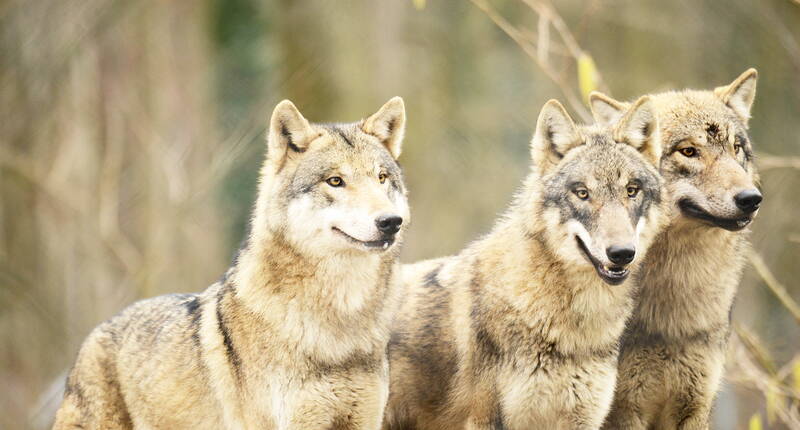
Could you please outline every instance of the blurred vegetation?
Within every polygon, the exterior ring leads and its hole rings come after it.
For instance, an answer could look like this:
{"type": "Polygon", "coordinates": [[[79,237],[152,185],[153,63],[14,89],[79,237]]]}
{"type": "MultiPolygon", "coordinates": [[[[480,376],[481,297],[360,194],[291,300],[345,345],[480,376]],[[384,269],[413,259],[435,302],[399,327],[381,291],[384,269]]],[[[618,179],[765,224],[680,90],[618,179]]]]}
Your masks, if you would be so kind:
{"type": "Polygon", "coordinates": [[[402,258],[407,262],[454,253],[490,226],[528,169],[528,142],[540,107],[549,97],[570,101],[574,115],[585,118],[584,92],[597,86],[622,99],[669,88],[707,88],[728,83],[751,65],[761,73],[751,127],[766,199],[752,234],[757,270],[748,267],[740,287],[727,383],[717,403],[715,429],[796,428],[800,405],[800,325],[786,304],[800,299],[800,202],[794,192],[800,185],[800,4],[791,0],[645,0],[562,0],[554,5],[542,0],[403,1],[391,0],[212,0],[208,1],[104,0],[65,1],[7,0],[0,3],[0,357],[0,428],[47,428],[60,398],[62,378],[89,329],[137,299],[170,292],[202,290],[222,273],[243,236],[252,203],[267,117],[278,100],[291,98],[311,121],[350,121],[372,112],[394,94],[405,97],[410,121],[402,161],[411,193],[413,223],[402,258]]]}

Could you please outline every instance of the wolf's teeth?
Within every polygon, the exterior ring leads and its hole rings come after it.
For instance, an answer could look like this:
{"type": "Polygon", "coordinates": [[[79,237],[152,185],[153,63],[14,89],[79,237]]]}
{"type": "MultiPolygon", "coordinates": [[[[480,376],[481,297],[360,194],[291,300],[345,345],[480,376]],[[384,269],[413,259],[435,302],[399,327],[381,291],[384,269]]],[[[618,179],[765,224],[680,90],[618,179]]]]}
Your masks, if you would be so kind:
{"type": "Polygon", "coordinates": [[[384,242],[383,247],[383,249],[387,249],[389,245],[389,243],[388,242],[384,242]]]}

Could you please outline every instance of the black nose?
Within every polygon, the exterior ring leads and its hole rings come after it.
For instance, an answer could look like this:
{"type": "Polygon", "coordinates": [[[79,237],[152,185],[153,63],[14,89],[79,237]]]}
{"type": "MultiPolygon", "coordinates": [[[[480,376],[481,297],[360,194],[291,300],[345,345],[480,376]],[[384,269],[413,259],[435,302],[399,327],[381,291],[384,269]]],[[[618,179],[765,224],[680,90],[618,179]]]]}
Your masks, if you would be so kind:
{"type": "Polygon", "coordinates": [[[762,200],[762,195],[758,190],[754,189],[749,189],[751,190],[746,190],[739,193],[734,196],[735,203],[738,208],[742,211],[746,213],[752,213],[758,209],[762,200]]]}
{"type": "Polygon", "coordinates": [[[402,217],[395,215],[382,215],[377,217],[375,222],[377,227],[383,234],[390,235],[394,234],[398,232],[403,221],[402,217]]]}
{"type": "Polygon", "coordinates": [[[606,249],[607,256],[612,263],[621,265],[629,263],[633,261],[635,254],[635,247],[628,245],[624,246],[620,246],[612,245],[606,249]]]}

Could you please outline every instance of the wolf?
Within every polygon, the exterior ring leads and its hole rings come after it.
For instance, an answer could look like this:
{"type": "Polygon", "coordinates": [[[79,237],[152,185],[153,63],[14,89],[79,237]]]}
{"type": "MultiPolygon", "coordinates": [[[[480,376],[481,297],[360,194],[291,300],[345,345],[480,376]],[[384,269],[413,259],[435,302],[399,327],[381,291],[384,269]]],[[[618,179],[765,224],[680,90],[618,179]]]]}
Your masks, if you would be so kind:
{"type": "Polygon", "coordinates": [[[660,227],[661,181],[655,165],[660,153],[656,119],[646,96],[634,105],[615,127],[576,126],[561,104],[552,99],[542,108],[531,145],[532,169],[513,202],[488,235],[474,242],[457,255],[403,266],[404,301],[394,323],[390,343],[391,384],[384,429],[452,430],[465,428],[470,430],[552,428],[599,429],[610,405],[617,367],[617,342],[634,302],[628,278],[660,227]]]}
{"type": "MultiPolygon", "coordinates": [[[[688,90],[651,95],[664,145],[660,171],[664,179],[669,223],[650,249],[635,280],[639,290],[637,305],[623,338],[615,399],[606,429],[707,429],[714,400],[723,374],[725,353],[730,331],[730,317],[748,246],[746,228],[757,214],[762,200],[753,159],[752,145],[747,133],[751,107],[755,96],[757,71],[750,68],[728,85],[705,91],[688,90]]],[[[595,119],[606,124],[616,122],[628,108],[626,104],[597,93],[590,96],[595,119]]]]}
{"type": "Polygon", "coordinates": [[[378,112],[359,122],[346,124],[310,124],[290,101],[283,101],[274,109],[269,126],[266,158],[261,169],[257,197],[247,241],[222,279],[201,293],[168,295],[140,301],[94,329],[83,344],[68,378],[65,395],[53,428],[118,429],[140,428],[247,429],[379,429],[389,390],[387,348],[391,318],[399,300],[399,248],[410,215],[402,173],[396,159],[400,155],[406,120],[404,104],[400,97],[391,99],[378,112]]]}

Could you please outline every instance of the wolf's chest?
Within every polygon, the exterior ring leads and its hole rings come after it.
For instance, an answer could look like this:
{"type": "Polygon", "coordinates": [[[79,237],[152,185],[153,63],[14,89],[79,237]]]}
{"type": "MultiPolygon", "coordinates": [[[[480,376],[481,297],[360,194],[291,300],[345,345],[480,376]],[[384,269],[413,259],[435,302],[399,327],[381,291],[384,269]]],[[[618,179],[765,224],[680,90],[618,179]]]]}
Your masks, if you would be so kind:
{"type": "Polygon", "coordinates": [[[543,360],[531,357],[525,364],[517,363],[500,368],[497,377],[497,388],[502,407],[504,423],[508,429],[552,428],[558,425],[575,410],[581,408],[587,401],[598,407],[611,402],[616,374],[615,357],[578,359],[572,358],[543,360]]]}

